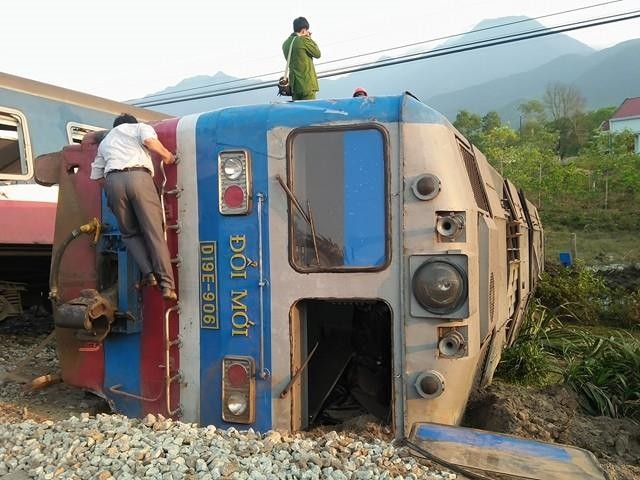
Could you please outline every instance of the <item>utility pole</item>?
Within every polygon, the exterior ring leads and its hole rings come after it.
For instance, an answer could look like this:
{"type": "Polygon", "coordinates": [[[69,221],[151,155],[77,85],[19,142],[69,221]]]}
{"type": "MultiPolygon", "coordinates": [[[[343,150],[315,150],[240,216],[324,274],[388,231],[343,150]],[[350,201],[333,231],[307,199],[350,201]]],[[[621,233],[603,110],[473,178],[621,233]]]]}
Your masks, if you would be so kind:
{"type": "Polygon", "coordinates": [[[519,135],[521,139],[522,137],[522,115],[520,115],[519,118],[519,135]]]}
{"type": "Polygon", "coordinates": [[[577,258],[577,236],[575,233],[571,233],[571,251],[572,257],[574,261],[574,263],[577,258]]]}

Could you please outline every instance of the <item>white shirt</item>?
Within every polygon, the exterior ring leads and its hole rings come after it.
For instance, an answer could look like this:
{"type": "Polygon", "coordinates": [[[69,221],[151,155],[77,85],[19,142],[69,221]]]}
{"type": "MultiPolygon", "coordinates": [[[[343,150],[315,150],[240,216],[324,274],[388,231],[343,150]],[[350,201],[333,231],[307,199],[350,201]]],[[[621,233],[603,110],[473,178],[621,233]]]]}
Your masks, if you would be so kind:
{"type": "Polygon", "coordinates": [[[144,146],[144,141],[150,138],[157,138],[157,134],[151,126],[141,123],[132,124],[126,123],[113,128],[105,137],[100,144],[95,158],[91,166],[91,173],[90,178],[96,180],[105,176],[109,171],[135,167],[144,167],[150,170],[153,176],[154,169],[150,154],[144,146]]]}

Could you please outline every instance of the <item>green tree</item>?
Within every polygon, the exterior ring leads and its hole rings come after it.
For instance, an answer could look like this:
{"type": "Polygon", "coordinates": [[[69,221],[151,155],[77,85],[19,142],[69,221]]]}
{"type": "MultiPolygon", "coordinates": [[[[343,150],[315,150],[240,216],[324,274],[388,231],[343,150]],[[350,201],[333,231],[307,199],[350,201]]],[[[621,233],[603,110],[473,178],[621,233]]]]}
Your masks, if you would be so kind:
{"type": "Polygon", "coordinates": [[[520,114],[520,134],[523,138],[527,138],[531,137],[544,128],[547,121],[545,107],[542,101],[534,99],[521,104],[517,107],[520,114]]]}
{"type": "Polygon", "coordinates": [[[640,199],[640,156],[634,153],[634,134],[629,131],[619,133],[609,132],[602,132],[593,136],[590,142],[582,151],[578,161],[579,165],[590,172],[590,180],[589,184],[590,196],[598,207],[627,209],[640,199]]]}
{"type": "Polygon", "coordinates": [[[468,140],[477,145],[482,131],[482,118],[478,115],[465,110],[459,111],[453,124],[468,140]]]}
{"type": "Polygon", "coordinates": [[[556,136],[554,132],[541,131],[537,136],[529,141],[522,141],[517,132],[506,126],[501,126],[482,136],[483,150],[489,161],[503,176],[510,179],[527,193],[528,198],[539,206],[544,205],[555,205],[567,195],[575,195],[576,188],[586,188],[585,172],[573,165],[561,165],[554,151],[556,136]]]}
{"type": "Polygon", "coordinates": [[[606,107],[585,113],[586,121],[588,129],[592,132],[598,130],[604,121],[609,120],[618,107],[614,106],[606,107]]]}
{"type": "Polygon", "coordinates": [[[547,85],[543,98],[543,102],[552,119],[548,126],[558,132],[558,140],[556,151],[561,158],[576,155],[582,145],[586,143],[590,130],[585,121],[585,117],[583,113],[586,101],[576,86],[559,83],[547,85]]]}
{"type": "Polygon", "coordinates": [[[503,124],[499,115],[496,111],[490,111],[482,117],[482,132],[485,133],[491,132],[494,129],[498,128],[503,124]]]}

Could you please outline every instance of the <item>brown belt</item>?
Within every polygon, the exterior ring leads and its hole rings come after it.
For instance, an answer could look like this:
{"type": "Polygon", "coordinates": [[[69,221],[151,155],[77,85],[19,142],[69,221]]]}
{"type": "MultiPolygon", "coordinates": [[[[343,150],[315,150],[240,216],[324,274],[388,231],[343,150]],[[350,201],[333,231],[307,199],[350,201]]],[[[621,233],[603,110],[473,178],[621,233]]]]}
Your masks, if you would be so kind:
{"type": "Polygon", "coordinates": [[[144,171],[148,173],[148,174],[152,174],[148,168],[139,166],[141,167],[129,167],[121,169],[113,169],[108,171],[110,172],[107,172],[107,175],[113,173],[121,172],[140,171],[144,171]]]}

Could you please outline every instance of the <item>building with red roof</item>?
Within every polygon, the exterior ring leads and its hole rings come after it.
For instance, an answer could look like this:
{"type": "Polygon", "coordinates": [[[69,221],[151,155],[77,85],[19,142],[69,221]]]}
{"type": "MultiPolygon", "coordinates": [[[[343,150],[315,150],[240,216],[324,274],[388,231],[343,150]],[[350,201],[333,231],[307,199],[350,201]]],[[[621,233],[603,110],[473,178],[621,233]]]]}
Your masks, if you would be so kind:
{"type": "Polygon", "coordinates": [[[640,154],[640,97],[636,97],[632,98],[627,98],[614,113],[612,117],[608,121],[608,130],[612,132],[621,132],[625,130],[632,131],[635,135],[635,152],[640,154]]]}

